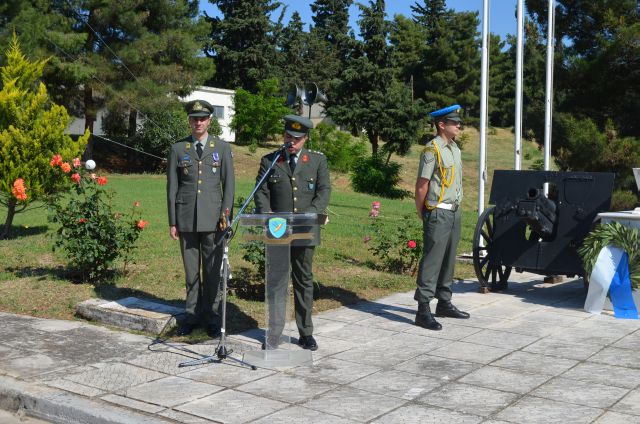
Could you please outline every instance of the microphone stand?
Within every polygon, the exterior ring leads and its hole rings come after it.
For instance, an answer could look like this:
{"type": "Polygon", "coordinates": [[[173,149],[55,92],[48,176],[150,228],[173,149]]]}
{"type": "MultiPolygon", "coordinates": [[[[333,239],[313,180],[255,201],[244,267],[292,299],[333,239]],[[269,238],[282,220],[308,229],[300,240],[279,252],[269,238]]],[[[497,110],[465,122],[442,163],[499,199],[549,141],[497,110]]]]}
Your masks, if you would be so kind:
{"type": "MultiPolygon", "coordinates": [[[[230,356],[233,350],[228,350],[226,346],[226,315],[227,293],[228,280],[230,279],[230,270],[228,254],[228,245],[234,234],[233,228],[248,205],[264,182],[279,159],[283,156],[283,152],[292,144],[289,142],[284,144],[277,150],[273,160],[261,177],[231,223],[226,226],[222,233],[221,239],[217,243],[222,242],[223,254],[221,271],[221,275],[223,283],[222,292],[222,303],[221,332],[220,341],[213,355],[205,356],[199,359],[179,363],[177,367],[183,367],[203,364],[215,362],[220,363],[227,358],[235,361],[243,365],[249,366],[253,370],[257,370],[256,366],[230,356]]],[[[225,220],[228,220],[228,215],[225,215],[225,220]]]]}

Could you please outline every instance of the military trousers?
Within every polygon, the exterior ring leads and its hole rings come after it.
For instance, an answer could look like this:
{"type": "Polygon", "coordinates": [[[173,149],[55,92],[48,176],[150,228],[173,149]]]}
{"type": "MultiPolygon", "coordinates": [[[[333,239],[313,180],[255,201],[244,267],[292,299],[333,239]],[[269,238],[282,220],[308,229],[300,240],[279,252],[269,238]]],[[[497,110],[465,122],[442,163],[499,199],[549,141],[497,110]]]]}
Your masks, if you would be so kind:
{"type": "Polygon", "coordinates": [[[222,243],[216,244],[219,240],[219,234],[215,232],[179,232],[180,243],[185,273],[186,293],[186,322],[195,326],[199,321],[205,325],[220,325],[220,302],[222,295],[220,288],[221,280],[220,276],[223,248],[222,243]]]}
{"type": "Polygon", "coordinates": [[[461,227],[461,212],[460,208],[455,211],[436,208],[430,211],[425,211],[423,218],[423,256],[420,262],[417,280],[417,287],[414,298],[419,303],[427,303],[434,298],[445,301],[450,301],[452,296],[450,287],[452,282],[456,257],[456,250],[460,239],[461,227]]]}
{"type": "Polygon", "coordinates": [[[290,274],[293,287],[296,325],[301,336],[308,336],[313,334],[312,312],[313,304],[313,279],[312,266],[315,247],[268,246],[266,271],[268,281],[266,295],[267,299],[268,317],[267,337],[277,338],[282,334],[287,318],[287,304],[289,300],[288,283],[290,274]],[[285,259],[289,255],[289,262],[285,259]]]}

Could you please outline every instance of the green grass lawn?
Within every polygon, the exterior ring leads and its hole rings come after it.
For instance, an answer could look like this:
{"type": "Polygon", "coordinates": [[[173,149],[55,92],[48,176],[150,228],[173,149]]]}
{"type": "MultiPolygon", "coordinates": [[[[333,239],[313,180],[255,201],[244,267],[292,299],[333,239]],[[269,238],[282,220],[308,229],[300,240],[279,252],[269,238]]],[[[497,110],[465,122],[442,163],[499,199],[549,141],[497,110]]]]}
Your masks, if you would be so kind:
{"type": "MultiPolygon", "coordinates": [[[[169,238],[167,225],[164,175],[111,175],[107,186],[116,192],[116,210],[126,211],[136,200],[141,203],[143,219],[150,222],[142,233],[134,253],[134,263],[128,265],[126,274],[118,275],[112,282],[94,285],[73,283],[66,277],[64,257],[61,252],[52,252],[53,227],[47,221],[45,208],[32,209],[17,215],[14,220],[14,239],[0,241],[0,311],[52,318],[73,319],[75,304],[91,297],[116,299],[128,296],[138,296],[180,305],[184,298],[184,277],[178,244],[169,238]]],[[[375,299],[394,292],[412,290],[415,285],[415,276],[397,275],[379,271],[372,266],[375,261],[362,239],[371,232],[368,214],[373,200],[382,201],[381,217],[388,225],[403,225],[403,215],[416,215],[413,199],[391,200],[355,193],[349,188],[347,175],[332,174],[333,190],[329,209],[330,223],[322,229],[322,244],[316,251],[314,271],[318,294],[313,310],[320,311],[355,302],[361,299],[375,299]]],[[[464,172],[463,233],[458,252],[470,252],[473,232],[477,217],[478,148],[477,133],[467,129],[470,135],[463,152],[464,172]]],[[[264,324],[264,305],[260,301],[243,298],[232,294],[229,298],[228,315],[228,331],[236,332],[264,324]]],[[[237,197],[247,197],[253,186],[260,156],[269,150],[261,149],[252,155],[245,147],[234,146],[236,174],[237,197]]],[[[489,138],[488,153],[489,177],[495,168],[508,169],[513,167],[513,137],[508,130],[500,130],[489,138]]],[[[410,154],[403,158],[392,158],[402,164],[402,187],[412,191],[421,147],[415,146],[410,154]]],[[[243,260],[238,236],[230,245],[230,261],[234,273],[238,275],[251,266],[243,260]]],[[[455,278],[468,278],[474,275],[470,264],[458,264],[455,278]]],[[[532,145],[526,144],[523,148],[531,153],[531,159],[523,164],[524,169],[542,154],[532,145]]],[[[486,186],[487,194],[491,183],[490,178],[486,186]]],[[[3,219],[7,210],[0,209],[3,219]]],[[[196,333],[196,339],[204,334],[196,333]]]]}

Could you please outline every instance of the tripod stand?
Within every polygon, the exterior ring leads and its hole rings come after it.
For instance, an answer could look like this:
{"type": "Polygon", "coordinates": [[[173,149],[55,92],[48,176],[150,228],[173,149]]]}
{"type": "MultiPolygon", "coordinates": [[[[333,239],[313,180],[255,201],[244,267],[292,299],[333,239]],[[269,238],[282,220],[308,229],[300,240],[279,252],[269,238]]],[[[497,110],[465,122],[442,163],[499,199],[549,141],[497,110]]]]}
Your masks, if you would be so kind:
{"type": "MultiPolygon", "coordinates": [[[[228,253],[228,245],[230,240],[233,236],[233,227],[237,222],[239,218],[266,179],[272,169],[289,145],[286,142],[276,153],[272,162],[269,167],[264,173],[236,215],[232,222],[227,225],[222,234],[223,259],[222,260],[221,275],[223,283],[222,301],[221,332],[220,341],[213,355],[205,356],[199,359],[183,362],[177,365],[183,367],[215,362],[220,363],[226,359],[230,359],[244,365],[251,367],[252,370],[257,370],[256,366],[248,363],[236,358],[229,356],[233,351],[226,348],[226,318],[227,288],[230,271],[228,253]]],[[[226,216],[227,221],[229,216],[226,216]]]]}

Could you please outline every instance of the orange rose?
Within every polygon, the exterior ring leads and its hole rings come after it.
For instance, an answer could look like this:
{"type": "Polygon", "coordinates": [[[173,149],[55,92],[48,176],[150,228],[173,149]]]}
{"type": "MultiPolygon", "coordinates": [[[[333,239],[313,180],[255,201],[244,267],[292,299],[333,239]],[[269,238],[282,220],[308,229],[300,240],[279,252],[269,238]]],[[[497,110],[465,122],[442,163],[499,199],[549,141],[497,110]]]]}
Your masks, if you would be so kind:
{"type": "Polygon", "coordinates": [[[20,201],[26,201],[28,197],[26,193],[26,189],[24,185],[24,180],[20,178],[16,180],[15,180],[13,185],[12,192],[16,199],[20,201]]]}
{"type": "Polygon", "coordinates": [[[140,220],[139,220],[136,225],[138,226],[136,227],[142,230],[148,223],[148,221],[140,220]]]}
{"type": "Polygon", "coordinates": [[[65,162],[63,162],[60,166],[64,173],[69,173],[71,171],[71,167],[69,163],[65,162]]]}
{"type": "Polygon", "coordinates": [[[97,184],[101,186],[103,186],[107,184],[107,178],[103,176],[99,176],[101,177],[97,177],[97,184]]]}

